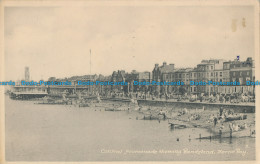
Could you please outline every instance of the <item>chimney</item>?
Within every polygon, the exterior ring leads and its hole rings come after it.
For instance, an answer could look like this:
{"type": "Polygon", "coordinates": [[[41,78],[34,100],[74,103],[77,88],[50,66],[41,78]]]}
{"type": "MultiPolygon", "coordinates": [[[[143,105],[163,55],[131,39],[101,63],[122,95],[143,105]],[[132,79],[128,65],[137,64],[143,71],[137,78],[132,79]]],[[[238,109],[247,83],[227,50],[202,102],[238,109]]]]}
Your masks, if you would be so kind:
{"type": "Polygon", "coordinates": [[[156,63],[155,66],[155,68],[158,68],[159,66],[160,65],[156,63]]]}
{"type": "Polygon", "coordinates": [[[174,64],[170,63],[172,64],[169,64],[171,68],[175,69],[174,68],[174,64]]]}
{"type": "Polygon", "coordinates": [[[166,66],[168,64],[165,62],[163,62],[163,66],[166,66]]]}

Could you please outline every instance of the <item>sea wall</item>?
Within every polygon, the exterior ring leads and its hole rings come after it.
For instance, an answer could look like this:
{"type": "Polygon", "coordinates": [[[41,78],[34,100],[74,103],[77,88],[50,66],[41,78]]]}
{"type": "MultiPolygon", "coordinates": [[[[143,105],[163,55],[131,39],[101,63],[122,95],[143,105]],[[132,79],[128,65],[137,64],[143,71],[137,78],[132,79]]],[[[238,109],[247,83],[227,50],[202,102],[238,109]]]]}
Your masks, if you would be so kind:
{"type": "Polygon", "coordinates": [[[209,103],[191,102],[174,102],[170,101],[166,102],[167,101],[143,100],[138,100],[138,105],[141,106],[146,106],[161,107],[165,107],[174,109],[178,110],[183,108],[192,109],[201,109],[204,107],[205,110],[219,110],[221,106],[222,107],[225,109],[232,109],[236,112],[241,113],[254,113],[255,111],[255,107],[254,105],[250,105],[232,104],[227,104],[209,103]]]}

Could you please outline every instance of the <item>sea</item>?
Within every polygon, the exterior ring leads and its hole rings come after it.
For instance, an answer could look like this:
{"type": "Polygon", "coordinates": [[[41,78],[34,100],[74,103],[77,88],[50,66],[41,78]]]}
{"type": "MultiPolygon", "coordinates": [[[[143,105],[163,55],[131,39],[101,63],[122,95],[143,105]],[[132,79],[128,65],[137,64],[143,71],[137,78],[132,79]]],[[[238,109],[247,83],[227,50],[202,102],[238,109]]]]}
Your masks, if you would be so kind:
{"type": "Polygon", "coordinates": [[[55,162],[70,161],[168,161],[232,161],[255,160],[256,156],[255,138],[225,138],[212,140],[204,139],[198,139],[200,134],[202,137],[211,135],[206,129],[194,128],[178,129],[172,130],[167,120],[142,120],[135,111],[105,111],[104,108],[96,107],[79,107],[75,105],[61,105],[39,104],[35,101],[29,101],[13,100],[6,96],[5,99],[5,157],[7,161],[51,161],[55,162]]]}

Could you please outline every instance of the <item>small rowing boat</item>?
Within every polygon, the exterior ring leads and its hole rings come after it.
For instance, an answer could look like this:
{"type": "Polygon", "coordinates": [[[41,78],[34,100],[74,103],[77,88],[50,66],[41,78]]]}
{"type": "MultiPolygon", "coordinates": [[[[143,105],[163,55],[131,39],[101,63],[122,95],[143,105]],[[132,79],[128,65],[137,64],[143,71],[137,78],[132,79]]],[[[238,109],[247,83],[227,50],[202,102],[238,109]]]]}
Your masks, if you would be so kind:
{"type": "Polygon", "coordinates": [[[187,125],[180,124],[170,123],[168,124],[170,124],[170,128],[173,129],[182,129],[187,128],[187,125]]]}

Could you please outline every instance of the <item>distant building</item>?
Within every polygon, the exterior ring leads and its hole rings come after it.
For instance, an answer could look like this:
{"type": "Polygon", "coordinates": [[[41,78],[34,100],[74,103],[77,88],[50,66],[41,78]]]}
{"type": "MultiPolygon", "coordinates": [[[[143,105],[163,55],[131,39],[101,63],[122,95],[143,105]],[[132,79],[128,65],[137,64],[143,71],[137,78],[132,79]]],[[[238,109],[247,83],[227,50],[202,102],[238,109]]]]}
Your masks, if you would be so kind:
{"type": "Polygon", "coordinates": [[[135,81],[140,82],[151,82],[151,73],[147,71],[143,72],[138,72],[135,70],[134,69],[131,73],[127,73],[125,76],[125,81],[129,83],[129,87],[128,90],[131,91],[146,91],[148,90],[148,86],[146,87],[137,85],[133,85],[134,80],[135,81]]]}
{"type": "Polygon", "coordinates": [[[155,66],[152,72],[152,80],[155,81],[159,82],[160,81],[166,81],[170,79],[169,75],[168,77],[169,73],[175,72],[174,71],[174,64],[171,64],[167,65],[166,61],[165,63],[164,61],[162,66],[159,66],[159,64],[155,64],[155,66]]]}
{"type": "MultiPolygon", "coordinates": [[[[198,69],[197,68],[193,68],[193,69],[189,71],[190,77],[190,81],[198,82],[197,73],[198,75],[198,69]]],[[[198,86],[192,85],[190,85],[189,93],[190,92],[192,94],[198,94],[199,93],[198,90],[198,86]]]]}
{"type": "Polygon", "coordinates": [[[111,81],[116,82],[118,82],[125,81],[125,77],[126,73],[125,70],[117,70],[119,71],[115,71],[112,73],[111,80],[111,81]]]}
{"type": "MultiPolygon", "coordinates": [[[[152,72],[152,81],[161,82],[166,81],[170,81],[171,79],[171,73],[173,73],[175,68],[174,65],[175,64],[171,64],[167,65],[166,61],[165,63],[164,61],[162,66],[159,66],[159,64],[155,64],[155,66],[152,72]]],[[[159,85],[155,85],[157,86],[153,86],[153,91],[155,91],[157,93],[165,93],[166,89],[167,90],[169,89],[165,87],[167,86],[162,86],[162,87],[159,85]]]]}
{"type": "MultiPolygon", "coordinates": [[[[223,81],[223,64],[224,60],[222,59],[212,59],[208,60],[202,60],[200,64],[197,65],[197,80],[198,82],[202,81],[209,82],[207,81],[218,82],[223,81]]],[[[203,86],[198,86],[197,91],[200,93],[207,93],[209,94],[218,92],[218,86],[206,85],[207,86],[201,85],[203,86]]]]}
{"type": "Polygon", "coordinates": [[[182,92],[190,93],[190,80],[192,79],[190,79],[192,75],[189,73],[194,69],[190,68],[177,68],[179,69],[175,69],[173,73],[169,73],[171,74],[171,80],[169,81],[175,82],[179,82],[179,81],[184,83],[184,86],[168,86],[167,91],[167,93],[169,93],[173,92],[179,94],[181,94],[180,89],[181,87],[182,92]]]}
{"type": "Polygon", "coordinates": [[[229,62],[224,62],[223,65],[223,82],[229,82],[230,80],[230,67],[231,61],[227,61],[229,62]]]}
{"type": "Polygon", "coordinates": [[[56,77],[50,77],[49,76],[48,81],[56,81],[56,77]]]}
{"type": "MultiPolygon", "coordinates": [[[[126,74],[125,70],[117,70],[119,71],[114,71],[112,74],[110,81],[113,82],[119,82],[126,81],[125,78],[126,80],[125,76],[126,78],[126,74]]],[[[111,91],[116,92],[123,92],[124,86],[118,85],[111,85],[111,91]]]]}

